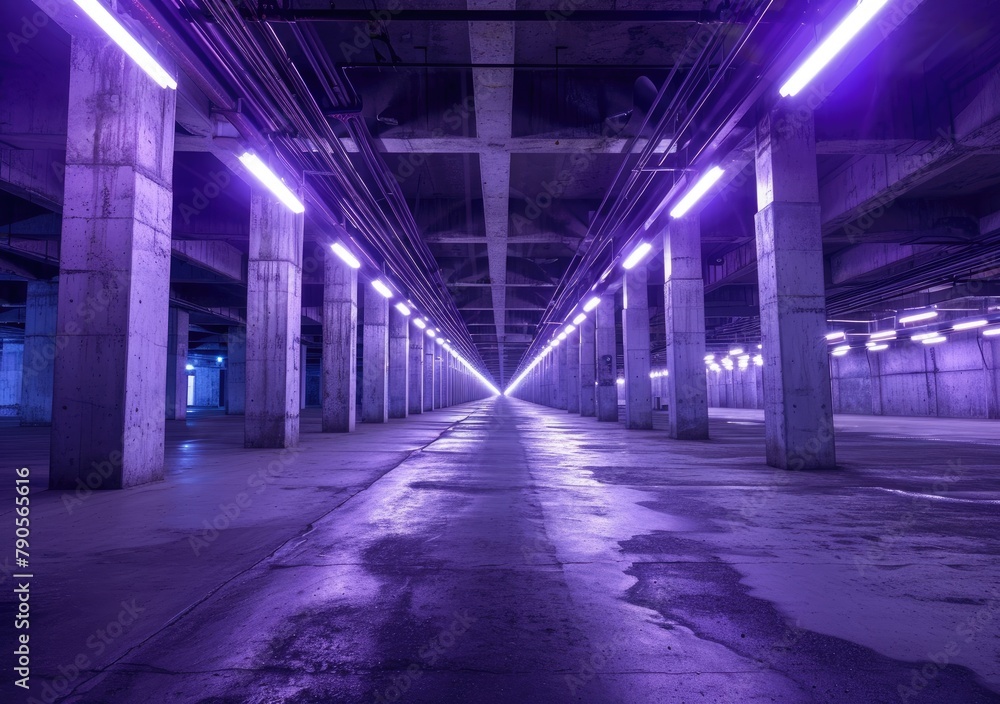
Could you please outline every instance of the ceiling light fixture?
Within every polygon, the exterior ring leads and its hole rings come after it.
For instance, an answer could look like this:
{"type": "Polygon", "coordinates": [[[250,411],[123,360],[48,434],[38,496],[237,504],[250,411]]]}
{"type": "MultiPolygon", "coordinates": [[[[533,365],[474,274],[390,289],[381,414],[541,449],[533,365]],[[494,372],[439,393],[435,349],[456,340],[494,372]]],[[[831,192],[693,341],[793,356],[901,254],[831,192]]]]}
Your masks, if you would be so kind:
{"type": "Polygon", "coordinates": [[[721,179],[725,172],[721,167],[716,166],[712,168],[704,174],[670,212],[670,216],[676,219],[684,216],[708,191],[713,186],[721,179]]]}
{"type": "Polygon", "coordinates": [[[813,80],[832,59],[844,49],[847,45],[875,16],[886,5],[889,0],[861,0],[847,16],[819,45],[780,88],[779,92],[782,97],[794,96],[813,80]]]}
{"type": "Polygon", "coordinates": [[[249,171],[283,203],[295,213],[300,214],[304,212],[304,205],[281,179],[257,156],[249,152],[245,152],[239,159],[249,171]]]}
{"type": "Polygon", "coordinates": [[[176,81],[153,57],[118,21],[98,0],[74,0],[77,5],[146,73],[162,88],[177,89],[176,81]]]}

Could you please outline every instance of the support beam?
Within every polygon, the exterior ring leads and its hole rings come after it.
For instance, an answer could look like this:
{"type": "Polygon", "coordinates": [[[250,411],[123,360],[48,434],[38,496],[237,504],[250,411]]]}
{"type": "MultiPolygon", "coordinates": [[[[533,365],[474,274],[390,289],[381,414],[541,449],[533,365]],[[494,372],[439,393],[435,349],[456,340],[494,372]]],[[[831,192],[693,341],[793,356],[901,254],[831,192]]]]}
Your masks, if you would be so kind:
{"type": "Polygon", "coordinates": [[[186,419],[188,373],[186,369],[188,358],[189,318],[188,311],[170,307],[168,318],[166,385],[166,419],[182,420],[186,419]]]}
{"type": "Polygon", "coordinates": [[[625,272],[623,287],[623,338],[625,373],[625,422],[628,429],[653,429],[652,409],[652,389],[650,375],[650,327],[648,297],[648,274],[644,265],[625,272]]]}
{"type": "Polygon", "coordinates": [[[567,364],[567,346],[564,341],[552,352],[553,362],[551,370],[553,378],[553,407],[559,409],[566,409],[567,405],[567,376],[566,372],[567,364]]]}
{"type": "Polygon", "coordinates": [[[371,286],[364,286],[364,293],[362,387],[362,421],[369,423],[386,423],[389,416],[388,380],[388,355],[389,333],[388,329],[389,309],[389,301],[371,286]]]}
{"type": "Polygon", "coordinates": [[[569,413],[580,414],[580,396],[581,392],[580,379],[580,331],[573,331],[564,342],[566,349],[566,364],[564,372],[566,379],[566,406],[569,413]]]}
{"type": "Polygon", "coordinates": [[[434,340],[425,334],[423,336],[423,368],[424,372],[423,383],[423,410],[428,413],[438,407],[435,402],[436,395],[435,392],[437,373],[435,368],[434,359],[436,345],[434,340]]]}
{"type": "Polygon", "coordinates": [[[425,336],[422,330],[411,323],[409,331],[409,367],[408,414],[422,414],[425,407],[424,402],[425,377],[424,366],[424,342],[425,336]]]}
{"type": "Polygon", "coordinates": [[[357,271],[334,256],[328,255],[325,259],[324,270],[323,317],[323,340],[321,373],[323,377],[322,390],[322,432],[354,432],[356,422],[357,336],[358,295],[357,271]]]}
{"type": "Polygon", "coordinates": [[[299,434],[300,392],[301,261],[303,241],[303,216],[292,212],[268,192],[254,188],[251,196],[250,243],[248,272],[245,446],[252,448],[283,448],[296,446],[299,434]]]}
{"type": "Polygon", "coordinates": [[[41,281],[29,281],[27,285],[24,337],[21,400],[21,425],[30,426],[50,425],[52,420],[53,369],[58,349],[56,345],[58,286],[57,282],[41,281]]]}
{"type": "Polygon", "coordinates": [[[595,346],[595,324],[593,318],[589,317],[578,326],[579,346],[579,356],[578,361],[579,367],[580,389],[579,400],[581,417],[594,417],[596,413],[596,369],[595,346]]]}
{"type": "Polygon", "coordinates": [[[764,368],[766,457],[769,465],[789,469],[822,469],[835,467],[831,388],[827,344],[823,254],[813,117],[804,120],[791,101],[762,118],[757,128],[756,149],[757,195],[759,212],[755,216],[764,368]]]}
{"type": "Polygon", "coordinates": [[[246,386],[246,329],[241,326],[232,326],[228,328],[227,341],[226,394],[226,414],[231,415],[241,415],[245,413],[246,386]]]}
{"type": "Polygon", "coordinates": [[[598,422],[618,422],[617,381],[617,350],[615,320],[615,294],[609,294],[602,297],[601,303],[594,311],[596,322],[595,338],[596,342],[596,410],[598,422]]]}
{"type": "Polygon", "coordinates": [[[664,228],[663,243],[665,280],[664,287],[666,346],[668,376],[665,380],[669,415],[669,436],[676,439],[689,440],[707,439],[709,434],[707,387],[705,373],[705,316],[704,285],[701,262],[700,220],[698,214],[690,214],[682,218],[670,221],[664,228]]]}
{"type": "Polygon", "coordinates": [[[409,403],[409,319],[392,306],[389,311],[389,346],[388,353],[389,357],[388,380],[388,414],[390,418],[407,418],[409,403]]]}
{"type": "Polygon", "coordinates": [[[163,479],[166,346],[169,285],[175,91],[160,89],[136,64],[96,29],[71,37],[69,108],[58,305],[50,473],[51,489],[118,489],[163,479]]]}

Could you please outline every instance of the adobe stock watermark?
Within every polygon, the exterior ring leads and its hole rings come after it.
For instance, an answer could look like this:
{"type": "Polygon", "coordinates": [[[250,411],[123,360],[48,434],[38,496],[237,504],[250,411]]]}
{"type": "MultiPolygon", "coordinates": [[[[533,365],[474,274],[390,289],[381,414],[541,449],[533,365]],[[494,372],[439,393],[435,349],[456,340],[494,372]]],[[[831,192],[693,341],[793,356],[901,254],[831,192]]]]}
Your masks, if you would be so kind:
{"type": "Polygon", "coordinates": [[[120,603],[121,609],[116,617],[90,634],[84,641],[85,649],[77,653],[71,661],[58,666],[58,675],[41,685],[39,694],[27,697],[26,704],[52,704],[61,698],[67,696],[77,684],[85,671],[93,667],[96,658],[100,657],[133,626],[145,609],[137,604],[135,598],[120,603]]]}
{"type": "Polygon", "coordinates": [[[206,209],[212,201],[219,197],[232,182],[232,178],[228,170],[221,170],[209,173],[207,178],[202,186],[191,189],[190,198],[178,203],[176,209],[186,225],[190,224],[191,218],[200,214],[206,209]]]}
{"type": "Polygon", "coordinates": [[[383,690],[376,692],[372,704],[391,704],[401,699],[423,675],[426,669],[435,665],[441,656],[451,649],[478,619],[470,614],[468,610],[453,613],[451,623],[421,647],[417,653],[419,660],[412,662],[400,673],[393,677],[389,686],[383,690]]]}
{"type": "Polygon", "coordinates": [[[38,0],[39,9],[30,15],[21,16],[19,31],[8,31],[7,36],[8,42],[14,54],[18,54],[20,50],[39,34],[49,23],[53,21],[50,15],[55,15],[59,12],[60,6],[66,6],[72,4],[72,0],[38,0]]]}
{"type": "Polygon", "coordinates": [[[991,627],[995,633],[996,627],[994,621],[1000,617],[1000,588],[994,586],[989,589],[989,600],[971,616],[960,621],[954,628],[955,639],[949,639],[940,650],[934,653],[928,653],[926,662],[910,670],[908,679],[898,684],[896,690],[899,700],[904,703],[916,700],[948,665],[954,664],[964,649],[974,647],[981,633],[991,627]]]}
{"type": "Polygon", "coordinates": [[[237,493],[231,501],[219,504],[217,513],[210,519],[205,519],[202,523],[203,528],[187,536],[188,543],[197,558],[207,549],[236,521],[253,505],[254,497],[262,493],[284,475],[284,470],[296,461],[301,450],[298,446],[282,449],[277,458],[270,461],[267,466],[252,473],[246,479],[246,490],[237,493]]]}

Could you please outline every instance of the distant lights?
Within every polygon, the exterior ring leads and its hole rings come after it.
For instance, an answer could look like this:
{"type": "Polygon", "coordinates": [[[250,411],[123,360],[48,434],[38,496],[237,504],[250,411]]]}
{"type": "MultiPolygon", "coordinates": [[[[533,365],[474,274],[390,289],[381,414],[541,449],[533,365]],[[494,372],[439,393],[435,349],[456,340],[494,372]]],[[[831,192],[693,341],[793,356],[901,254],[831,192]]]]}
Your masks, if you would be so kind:
{"type": "Polygon", "coordinates": [[[909,315],[899,318],[898,322],[901,324],[906,324],[935,318],[938,316],[938,312],[933,310],[922,311],[922,312],[909,315]]]}
{"type": "Polygon", "coordinates": [[[882,340],[895,339],[897,335],[897,330],[886,330],[884,331],[877,332],[870,334],[869,339],[872,340],[882,340]]]}
{"type": "Polygon", "coordinates": [[[717,166],[712,168],[704,174],[670,212],[670,216],[675,219],[682,217],[707,193],[710,188],[718,182],[725,173],[723,169],[717,166]]]}
{"type": "Polygon", "coordinates": [[[753,357],[754,364],[759,367],[764,365],[764,361],[762,355],[758,354],[753,357]]]}
{"type": "Polygon", "coordinates": [[[1000,335],[1000,327],[993,327],[995,328],[990,328],[983,330],[982,335],[990,337],[1000,335]]]}
{"type": "Polygon", "coordinates": [[[570,323],[571,324],[567,324],[564,328],[564,332],[568,334],[570,334],[576,330],[576,326],[574,324],[570,323]]]}
{"type": "Polygon", "coordinates": [[[715,360],[715,354],[709,354],[705,355],[704,360],[707,362],[711,362],[715,360]]]}
{"type": "Polygon", "coordinates": [[[196,368],[191,364],[186,364],[185,366],[185,370],[188,371],[192,371],[196,368]]]}
{"type": "Polygon", "coordinates": [[[222,363],[223,361],[223,357],[219,356],[216,357],[216,362],[218,363],[222,363]]]}
{"type": "Polygon", "coordinates": [[[622,267],[627,270],[634,268],[637,265],[648,255],[652,248],[651,244],[647,242],[642,242],[634,249],[622,263],[622,267]]]}
{"type": "Polygon", "coordinates": [[[889,345],[884,343],[880,344],[876,343],[867,345],[867,350],[874,352],[882,351],[888,349],[889,345]]]}
{"type": "Polygon", "coordinates": [[[560,341],[566,339],[567,335],[566,331],[562,331],[557,336],[560,341]]]}
{"type": "Polygon", "coordinates": [[[837,331],[826,334],[825,339],[831,342],[841,340],[846,338],[846,334],[842,331],[837,331]]]}
{"type": "Polygon", "coordinates": [[[556,347],[560,344],[561,340],[560,338],[556,338],[551,341],[550,344],[551,347],[556,347]]]}
{"type": "Polygon", "coordinates": [[[426,327],[426,323],[422,320],[419,318],[414,318],[412,322],[414,323],[414,325],[420,329],[425,329],[426,327]]]}
{"type": "Polygon", "coordinates": [[[957,323],[952,326],[952,330],[959,331],[983,327],[989,324],[986,319],[977,319],[979,320],[968,321],[957,323]]]}
{"type": "Polygon", "coordinates": [[[291,190],[260,158],[250,152],[245,152],[238,158],[250,172],[264,185],[284,204],[295,213],[300,214],[304,212],[304,206],[291,190]]]}
{"type": "Polygon", "coordinates": [[[572,320],[573,324],[579,326],[586,318],[586,313],[580,313],[572,320]]]}
{"type": "Polygon", "coordinates": [[[411,310],[407,306],[401,302],[397,302],[394,306],[396,310],[405,316],[409,316],[411,314],[411,310]]]}
{"type": "Polygon", "coordinates": [[[625,383],[625,379],[621,378],[617,378],[616,383],[619,385],[624,385],[625,383]]]}
{"type": "Polygon", "coordinates": [[[445,340],[443,337],[440,337],[436,338],[436,343],[439,345],[443,345],[445,344],[445,340]]]}
{"type": "Polygon", "coordinates": [[[922,344],[929,345],[938,344],[946,341],[948,339],[941,335],[931,337],[927,338],[921,340],[922,344]]]}
{"type": "Polygon", "coordinates": [[[847,45],[874,17],[886,4],[889,0],[861,0],[847,16],[815,49],[783,85],[779,88],[779,94],[783,97],[795,96],[819,74],[833,58],[841,52],[847,45]]]}
{"type": "Polygon", "coordinates": [[[744,349],[741,347],[736,347],[729,350],[729,356],[736,357],[740,355],[744,354],[744,349]]]}
{"type": "Polygon", "coordinates": [[[372,287],[387,299],[393,297],[393,293],[380,279],[376,279],[371,282],[372,287]]]}
{"type": "Polygon", "coordinates": [[[913,335],[909,338],[913,341],[921,341],[935,337],[941,335],[936,331],[931,332],[916,334],[913,335]]]}
{"type": "Polygon", "coordinates": [[[584,304],[583,309],[585,312],[589,312],[596,308],[601,302],[600,298],[595,296],[590,299],[584,304]]]}
{"type": "Polygon", "coordinates": [[[340,242],[334,242],[331,246],[332,251],[350,267],[354,269],[360,268],[361,264],[359,260],[345,247],[340,242]]]}
{"type": "Polygon", "coordinates": [[[436,337],[434,330],[433,330],[429,328],[427,329],[426,330],[426,335],[432,339],[436,337]]]}

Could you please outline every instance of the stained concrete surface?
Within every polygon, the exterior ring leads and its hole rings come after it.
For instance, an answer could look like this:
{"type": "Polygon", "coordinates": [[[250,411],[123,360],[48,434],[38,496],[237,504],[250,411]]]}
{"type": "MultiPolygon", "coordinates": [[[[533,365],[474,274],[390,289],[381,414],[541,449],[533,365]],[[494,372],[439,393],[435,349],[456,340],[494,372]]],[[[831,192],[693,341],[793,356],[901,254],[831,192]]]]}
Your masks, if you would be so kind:
{"type": "MultiPolygon", "coordinates": [[[[809,473],[776,471],[763,465],[760,411],[713,411],[711,442],[667,440],[662,430],[637,431],[510,399],[492,399],[380,425],[360,425],[356,435],[320,435],[318,412],[306,411],[300,452],[243,450],[241,419],[203,412],[168,425],[166,482],[67,501],[68,494],[44,491],[45,429],[0,428],[2,454],[34,468],[33,695],[60,670],[72,683],[67,702],[803,702],[1000,702],[1000,566],[998,562],[998,425],[990,422],[837,416],[839,470],[809,473]],[[230,514],[241,492],[250,499],[216,536],[202,525],[230,514]],[[77,676],[71,664],[82,653],[89,662],[77,676]]],[[[13,499],[4,482],[0,521],[8,521],[13,499]]]]}

